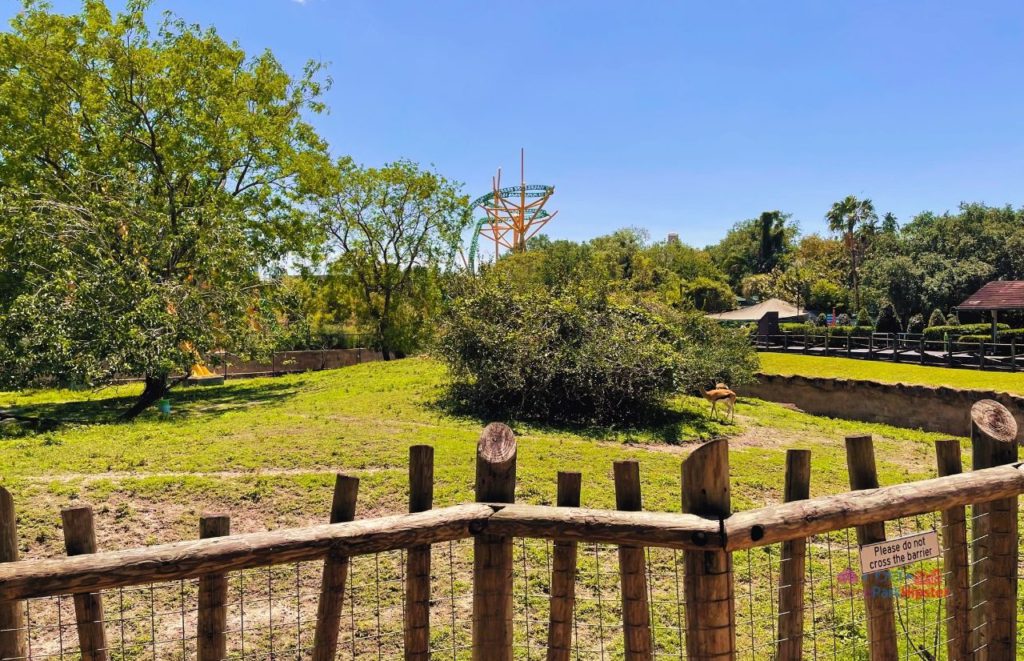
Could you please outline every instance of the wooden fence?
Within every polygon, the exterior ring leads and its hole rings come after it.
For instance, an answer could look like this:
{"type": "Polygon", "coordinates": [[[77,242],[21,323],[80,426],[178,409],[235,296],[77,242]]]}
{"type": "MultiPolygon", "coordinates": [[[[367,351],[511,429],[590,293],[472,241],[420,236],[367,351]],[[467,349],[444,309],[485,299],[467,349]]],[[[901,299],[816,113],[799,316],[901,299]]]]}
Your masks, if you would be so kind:
{"type": "Polygon", "coordinates": [[[433,449],[415,445],[409,453],[409,514],[356,519],[358,479],[338,475],[328,524],[272,532],[231,535],[228,516],[202,517],[199,540],[98,553],[91,509],[79,506],[62,512],[67,558],[19,560],[14,500],[0,488],[0,659],[275,658],[404,657],[408,659],[616,658],[649,659],[656,655],[699,660],[745,658],[1014,659],[1018,643],[1018,496],[1024,492],[1024,468],[1017,463],[1016,426],[1005,407],[986,399],[972,408],[972,471],[963,472],[958,441],[939,441],[936,446],[937,479],[879,487],[871,436],[845,439],[851,492],[809,499],[810,452],[792,449],[786,453],[784,504],[734,512],[730,494],[728,443],[722,439],[699,446],[681,463],[681,513],[643,512],[638,462],[625,461],[614,464],[616,510],[580,508],[581,474],[559,473],[556,507],[515,503],[517,443],[505,425],[489,424],[477,442],[476,503],[433,508],[433,449]],[[900,585],[893,571],[855,573],[857,547],[921,531],[941,533],[942,553],[917,560],[918,583],[900,585]],[[615,562],[599,545],[612,545],[618,557],[616,603],[610,604],[600,565],[615,562]],[[914,593],[934,589],[934,600],[913,601],[914,593]],[[472,551],[456,552],[461,540],[472,541],[472,551]],[[316,612],[303,608],[305,594],[316,612]],[[460,643],[463,623],[469,639],[460,643]]]}
{"type": "Polygon", "coordinates": [[[782,333],[778,334],[752,336],[753,345],[760,351],[832,356],[924,365],[1013,372],[1024,369],[1024,352],[1019,351],[1016,337],[1001,342],[983,341],[963,341],[956,339],[926,339],[923,334],[899,333],[866,333],[862,335],[832,335],[825,333],[782,333]]]}

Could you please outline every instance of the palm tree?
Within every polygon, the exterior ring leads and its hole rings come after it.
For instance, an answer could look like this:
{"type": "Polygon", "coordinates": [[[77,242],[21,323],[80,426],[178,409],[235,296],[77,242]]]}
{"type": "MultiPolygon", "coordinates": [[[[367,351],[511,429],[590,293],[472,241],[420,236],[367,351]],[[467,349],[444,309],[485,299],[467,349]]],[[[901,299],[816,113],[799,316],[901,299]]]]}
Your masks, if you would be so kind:
{"type": "Polygon", "coordinates": [[[863,232],[875,229],[878,218],[873,204],[870,199],[860,200],[856,197],[851,195],[833,204],[826,216],[831,231],[841,234],[849,254],[851,262],[851,283],[854,290],[855,301],[853,309],[860,309],[861,305],[859,286],[859,261],[863,247],[863,232]]]}

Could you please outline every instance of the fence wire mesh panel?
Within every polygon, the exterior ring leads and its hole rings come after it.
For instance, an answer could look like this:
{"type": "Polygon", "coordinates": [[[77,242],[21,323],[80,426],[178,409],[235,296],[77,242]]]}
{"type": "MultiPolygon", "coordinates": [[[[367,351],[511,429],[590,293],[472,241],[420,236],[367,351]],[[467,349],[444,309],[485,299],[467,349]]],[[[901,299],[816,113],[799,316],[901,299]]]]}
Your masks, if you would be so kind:
{"type": "MultiPolygon", "coordinates": [[[[805,659],[870,659],[872,650],[865,599],[889,600],[899,659],[929,661],[951,658],[949,650],[959,635],[948,606],[956,580],[941,553],[889,569],[883,582],[868,580],[862,575],[856,529],[849,528],[807,537],[803,571],[795,585],[782,582],[793,557],[784,556],[782,543],[733,552],[734,607],[737,659],[779,659],[783,619],[790,615],[782,606],[793,603],[786,591],[802,591],[802,634],[797,643],[805,659]]],[[[323,565],[322,561],[285,564],[227,573],[226,659],[309,659],[316,629],[323,565]]],[[[133,659],[173,660],[198,658],[200,579],[191,579],[101,591],[107,657],[117,661],[133,659]]],[[[338,659],[391,659],[403,656],[407,551],[399,550],[352,557],[349,566],[338,639],[338,659]]],[[[572,659],[618,659],[624,656],[623,607],[618,545],[582,542],[578,543],[570,647],[572,659]]],[[[988,505],[966,506],[964,522],[947,525],[939,512],[894,519],[885,523],[886,538],[891,541],[926,532],[935,532],[944,551],[956,540],[966,567],[964,588],[971,593],[963,638],[975,652],[989,647],[988,603],[984,599],[991,548],[992,509],[988,505]]],[[[431,546],[430,649],[432,659],[471,659],[473,611],[473,539],[431,546]]],[[[516,659],[546,659],[555,544],[551,540],[518,538],[512,540],[513,653],[516,659]]],[[[685,659],[687,642],[684,561],[685,551],[648,547],[644,549],[652,656],[665,659],[685,659]]],[[[63,595],[23,601],[28,659],[81,659],[73,596],[63,595]]],[[[1023,644],[1024,597],[1018,588],[1015,638],[1023,644]]],[[[1021,557],[1018,553],[1016,585],[1022,580],[1021,557]]]]}
{"type": "MultiPolygon", "coordinates": [[[[950,575],[944,570],[942,555],[889,569],[886,583],[864,581],[861,571],[856,533],[853,528],[812,536],[807,541],[803,593],[803,634],[801,647],[805,659],[869,659],[871,651],[865,598],[890,599],[896,629],[899,658],[929,661],[948,659],[949,625],[946,608],[950,575]]],[[[789,614],[779,610],[781,592],[795,588],[780,582],[784,562],[779,544],[734,553],[734,565],[738,659],[776,659],[779,642],[779,617],[789,614]]],[[[947,532],[938,512],[886,522],[886,538],[891,540],[922,532],[937,531],[942,549],[947,532]]],[[[981,614],[983,603],[975,607],[979,611],[972,619],[979,642],[973,648],[983,647],[985,621],[981,614]]],[[[967,519],[968,539],[975,527],[983,530],[985,514],[967,519]]],[[[968,556],[970,565],[976,567],[984,563],[986,555],[968,556]]]]}
{"type": "MultiPolygon", "coordinates": [[[[301,659],[310,657],[315,631],[323,562],[306,562],[228,573],[226,659],[301,659]]],[[[103,591],[104,625],[109,659],[193,659],[197,657],[198,579],[103,591]]],[[[402,656],[404,636],[404,550],[351,558],[338,640],[338,658],[394,658],[402,656]]],[[[472,577],[472,541],[466,540],[432,547],[431,650],[434,658],[469,658],[471,645],[472,577]]],[[[80,654],[73,597],[69,595],[24,601],[28,659],[80,659],[80,654]]]]}

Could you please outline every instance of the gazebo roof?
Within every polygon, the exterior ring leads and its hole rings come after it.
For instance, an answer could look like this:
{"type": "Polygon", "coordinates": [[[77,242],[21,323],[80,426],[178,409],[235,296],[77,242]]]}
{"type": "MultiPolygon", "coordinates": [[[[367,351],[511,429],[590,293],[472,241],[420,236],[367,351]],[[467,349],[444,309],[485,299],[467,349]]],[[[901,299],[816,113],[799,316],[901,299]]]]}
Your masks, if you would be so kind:
{"type": "Polygon", "coordinates": [[[724,321],[758,321],[766,314],[770,312],[777,312],[780,320],[795,318],[805,315],[805,311],[777,298],[773,298],[755,305],[721,313],[706,315],[707,317],[724,321]]]}
{"type": "Polygon", "coordinates": [[[1013,310],[1024,309],[1024,281],[994,281],[988,283],[961,303],[957,308],[961,310],[989,311],[994,310],[1013,310]]]}

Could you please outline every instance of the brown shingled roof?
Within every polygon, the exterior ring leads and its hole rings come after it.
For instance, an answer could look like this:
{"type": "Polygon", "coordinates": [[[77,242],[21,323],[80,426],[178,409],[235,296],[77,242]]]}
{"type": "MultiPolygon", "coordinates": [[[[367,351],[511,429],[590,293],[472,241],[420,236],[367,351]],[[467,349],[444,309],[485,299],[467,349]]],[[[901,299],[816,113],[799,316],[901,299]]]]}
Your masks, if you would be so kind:
{"type": "Polygon", "coordinates": [[[1024,309],[1024,281],[994,281],[987,284],[966,299],[957,308],[963,310],[1003,310],[1024,309]]]}

